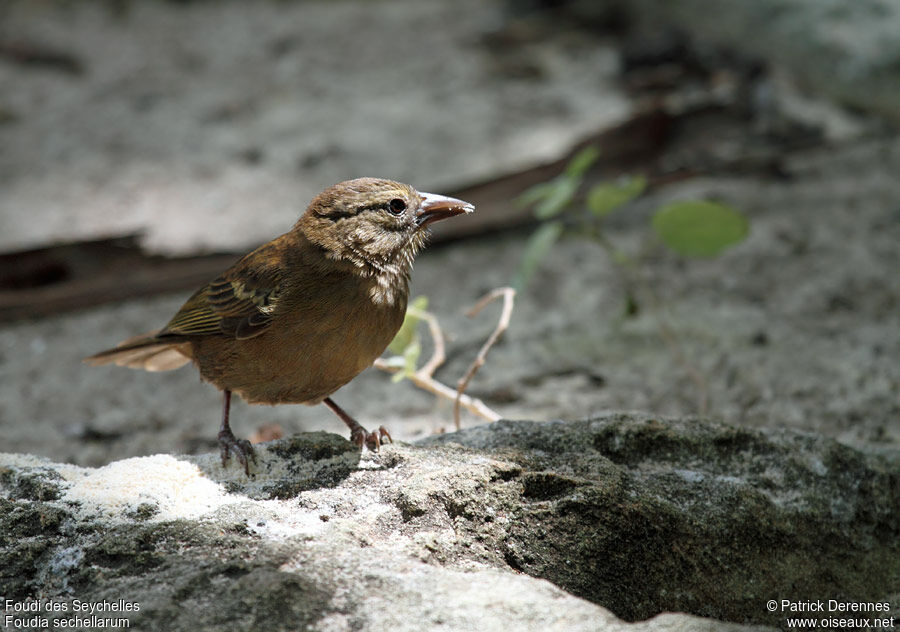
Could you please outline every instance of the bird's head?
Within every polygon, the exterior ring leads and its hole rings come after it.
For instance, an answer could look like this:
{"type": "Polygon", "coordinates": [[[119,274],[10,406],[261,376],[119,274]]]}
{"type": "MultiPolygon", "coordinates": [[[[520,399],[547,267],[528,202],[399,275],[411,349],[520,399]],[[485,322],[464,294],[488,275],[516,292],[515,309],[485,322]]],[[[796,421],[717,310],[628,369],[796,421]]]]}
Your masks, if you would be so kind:
{"type": "Polygon", "coordinates": [[[425,243],[428,225],[439,220],[474,211],[474,206],[461,200],[417,191],[409,185],[389,180],[373,178],[360,178],[339,183],[327,189],[314,198],[297,225],[310,241],[324,249],[331,258],[351,263],[364,275],[398,274],[404,277],[408,275],[413,258],[425,243]]]}

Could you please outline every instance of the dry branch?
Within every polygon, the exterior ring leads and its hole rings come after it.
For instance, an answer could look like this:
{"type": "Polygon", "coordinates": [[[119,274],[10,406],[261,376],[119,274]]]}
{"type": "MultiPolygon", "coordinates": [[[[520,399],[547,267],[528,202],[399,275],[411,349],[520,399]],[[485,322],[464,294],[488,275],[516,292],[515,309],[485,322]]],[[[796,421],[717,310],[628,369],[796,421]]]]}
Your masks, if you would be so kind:
{"type": "Polygon", "coordinates": [[[477,371],[484,365],[488,351],[508,328],[514,305],[515,289],[508,287],[503,287],[494,290],[483,297],[465,314],[469,317],[474,317],[489,303],[502,296],[503,300],[503,306],[497,326],[479,351],[476,357],[462,378],[458,381],[456,398],[454,408],[454,421],[456,429],[460,430],[460,407],[463,394],[470,381],[477,371]]]}
{"type": "MultiPolygon", "coordinates": [[[[494,345],[509,325],[514,304],[515,289],[506,287],[493,290],[477,302],[466,314],[469,318],[476,315],[488,304],[502,295],[504,300],[502,312],[497,326],[480,350],[477,356],[464,375],[459,381],[456,391],[433,378],[433,374],[444,362],[446,358],[443,332],[436,317],[429,312],[410,307],[410,314],[428,323],[430,334],[433,340],[434,349],[432,355],[424,365],[411,374],[405,375],[414,385],[439,397],[454,401],[454,419],[456,428],[460,429],[460,407],[465,408],[474,414],[491,421],[499,420],[502,416],[491,409],[480,400],[464,394],[464,390],[478,369],[484,365],[488,350],[494,345]]],[[[394,374],[405,370],[405,367],[392,364],[387,360],[380,358],[373,363],[376,368],[394,374]]]]}

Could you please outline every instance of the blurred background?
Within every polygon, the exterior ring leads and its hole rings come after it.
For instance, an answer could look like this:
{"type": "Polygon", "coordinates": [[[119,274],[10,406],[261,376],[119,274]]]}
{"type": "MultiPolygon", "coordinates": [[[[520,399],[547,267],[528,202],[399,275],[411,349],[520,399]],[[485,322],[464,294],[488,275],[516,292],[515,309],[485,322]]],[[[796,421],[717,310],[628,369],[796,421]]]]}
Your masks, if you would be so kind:
{"type": "MultiPolygon", "coordinates": [[[[337,181],[362,176],[388,177],[476,203],[477,214],[442,225],[414,269],[412,296],[424,295],[446,334],[448,359],[434,377],[453,387],[496,324],[498,304],[469,320],[463,312],[489,290],[516,282],[519,291],[509,330],[468,389],[506,419],[582,418],[607,410],[643,410],[662,415],[701,415],[753,428],[804,430],[879,451],[900,446],[900,178],[900,6],[889,0],[670,1],[378,0],[229,2],[8,0],[0,5],[0,426],[4,451],[33,453],[86,466],[156,452],[213,451],[221,396],[190,369],[158,374],[81,366],[82,357],[164,324],[192,291],[227,267],[240,254],[290,228],[314,194],[337,181]],[[659,210],[683,201],[715,203],[742,222],[739,236],[701,256],[672,244],[659,210]]],[[[454,429],[451,404],[372,368],[334,396],[366,426],[384,425],[403,440],[454,429]]],[[[231,423],[239,436],[345,427],[324,407],[235,405],[231,423]]],[[[423,362],[431,345],[422,327],[423,362]]],[[[464,427],[486,421],[466,413],[464,427]]]]}

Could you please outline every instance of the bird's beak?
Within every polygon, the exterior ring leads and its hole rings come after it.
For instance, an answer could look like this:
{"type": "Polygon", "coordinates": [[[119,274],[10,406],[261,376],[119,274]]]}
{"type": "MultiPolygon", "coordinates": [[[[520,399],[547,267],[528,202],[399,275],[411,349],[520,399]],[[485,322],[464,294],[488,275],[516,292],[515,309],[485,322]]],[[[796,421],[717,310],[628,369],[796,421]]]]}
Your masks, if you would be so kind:
{"type": "Polygon", "coordinates": [[[423,227],[428,224],[462,214],[467,213],[472,213],[475,209],[473,205],[458,199],[429,193],[420,193],[422,201],[416,215],[416,221],[419,227],[423,227]]]}

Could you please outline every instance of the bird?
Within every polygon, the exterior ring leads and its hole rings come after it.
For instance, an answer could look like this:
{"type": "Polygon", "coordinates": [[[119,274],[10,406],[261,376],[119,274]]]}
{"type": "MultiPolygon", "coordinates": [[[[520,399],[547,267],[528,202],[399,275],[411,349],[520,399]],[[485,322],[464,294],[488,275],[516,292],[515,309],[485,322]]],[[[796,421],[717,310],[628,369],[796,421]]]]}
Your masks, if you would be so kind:
{"type": "Polygon", "coordinates": [[[369,432],[332,400],[331,395],[368,367],[382,354],[401,326],[405,317],[413,259],[425,244],[431,223],[474,212],[474,205],[455,198],[419,192],[410,185],[382,178],[360,178],[337,183],[318,194],[289,231],[254,249],[192,295],[162,329],[124,340],[113,348],[86,357],[83,362],[92,366],[112,364],[151,371],[173,370],[193,361],[202,379],[216,386],[223,394],[222,416],[217,439],[224,468],[232,452],[248,476],[256,455],[250,442],[234,436],[229,421],[232,392],[251,404],[325,404],[349,427],[351,442],[374,451],[392,438],[384,426],[369,432]]]}

